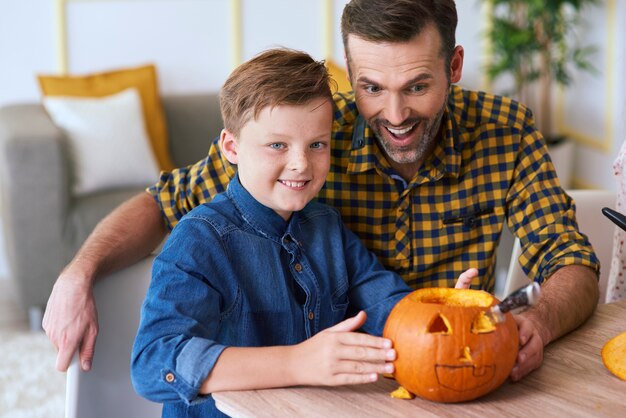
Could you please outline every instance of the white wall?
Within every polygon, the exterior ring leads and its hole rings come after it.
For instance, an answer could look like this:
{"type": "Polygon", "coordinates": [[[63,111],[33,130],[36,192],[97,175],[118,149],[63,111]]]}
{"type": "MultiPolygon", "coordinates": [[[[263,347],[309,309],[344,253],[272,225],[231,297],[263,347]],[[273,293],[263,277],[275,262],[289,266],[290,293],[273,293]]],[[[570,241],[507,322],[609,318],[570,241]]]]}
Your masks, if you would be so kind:
{"type": "Polygon", "coordinates": [[[599,74],[595,75],[584,74],[575,77],[574,84],[563,97],[561,108],[563,121],[561,127],[568,131],[572,131],[577,141],[577,150],[574,162],[573,184],[582,188],[593,187],[616,190],[617,184],[613,174],[612,165],[626,136],[626,84],[623,77],[626,72],[626,2],[622,0],[606,0],[600,2],[600,7],[591,8],[585,15],[586,32],[583,33],[583,40],[597,46],[593,64],[597,69],[599,74]]]}
{"type": "MultiPolygon", "coordinates": [[[[158,68],[161,93],[217,91],[234,65],[230,0],[54,0],[0,0],[0,105],[40,99],[35,77],[39,73],[56,73],[63,65],[57,40],[57,4],[64,4],[68,72],[75,74],[154,62],[158,68]]],[[[622,76],[626,71],[624,44],[626,37],[626,1],[607,0],[599,10],[589,15],[589,37],[602,43],[601,78],[592,82],[592,90],[585,81],[567,93],[576,99],[566,101],[565,113],[574,129],[605,139],[605,149],[578,143],[574,183],[588,187],[615,188],[610,168],[625,135],[626,89],[622,76]],[[613,4],[615,33],[608,34],[606,8],[613,4]],[[610,90],[614,92],[610,103],[607,98],[607,70],[612,74],[610,90]],[[609,52],[614,59],[608,69],[606,57],[609,52]],[[608,51],[607,39],[613,39],[612,51],[608,51]]],[[[242,13],[241,58],[245,60],[266,47],[282,45],[307,51],[317,58],[327,58],[323,27],[325,0],[241,0],[242,13]]],[[[466,49],[462,86],[475,89],[484,89],[486,85],[482,69],[484,44],[481,38],[484,16],[481,0],[458,0],[457,6],[459,13],[457,40],[466,49]]],[[[333,36],[332,55],[340,63],[343,58],[339,26],[341,11],[347,0],[331,0],[333,36]]]]}
{"type": "Polygon", "coordinates": [[[53,0],[24,0],[20,1],[6,0],[0,0],[0,106],[7,103],[27,101],[39,98],[38,88],[34,75],[39,72],[51,72],[55,70],[55,55],[53,35],[53,0]]]}
{"type": "MultiPolygon", "coordinates": [[[[64,3],[67,59],[67,68],[70,73],[77,74],[151,62],[155,62],[158,68],[162,93],[218,90],[233,66],[230,0],[65,0],[0,0],[0,105],[21,101],[39,100],[39,93],[35,76],[39,73],[57,73],[62,67],[61,51],[57,44],[57,36],[60,32],[55,11],[58,3],[64,3]]],[[[318,59],[327,58],[324,43],[323,22],[324,0],[241,0],[242,40],[242,59],[247,59],[265,48],[280,45],[305,50],[318,59]]],[[[475,7],[479,0],[459,2],[460,23],[457,40],[465,46],[467,63],[463,83],[471,88],[480,84],[479,60],[480,43],[479,34],[480,8],[475,7]]],[[[341,11],[348,0],[331,0],[333,39],[332,55],[336,61],[343,62],[343,55],[339,26],[341,11]]]]}

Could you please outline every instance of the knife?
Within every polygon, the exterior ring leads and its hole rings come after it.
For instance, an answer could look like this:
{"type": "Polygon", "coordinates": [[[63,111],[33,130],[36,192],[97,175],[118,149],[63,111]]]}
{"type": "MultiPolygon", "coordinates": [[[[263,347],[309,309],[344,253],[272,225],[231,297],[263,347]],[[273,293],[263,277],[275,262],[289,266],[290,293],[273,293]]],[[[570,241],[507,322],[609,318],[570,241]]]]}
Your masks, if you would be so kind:
{"type": "Polygon", "coordinates": [[[605,207],[602,209],[602,213],[615,224],[623,230],[626,231],[626,216],[612,209],[605,207]]]}
{"type": "Polygon", "coordinates": [[[494,322],[499,323],[503,322],[505,318],[505,314],[510,311],[520,310],[527,307],[535,304],[539,298],[541,291],[540,286],[536,281],[531,284],[520,288],[512,293],[499,303],[491,308],[489,315],[492,318],[494,322]]]}

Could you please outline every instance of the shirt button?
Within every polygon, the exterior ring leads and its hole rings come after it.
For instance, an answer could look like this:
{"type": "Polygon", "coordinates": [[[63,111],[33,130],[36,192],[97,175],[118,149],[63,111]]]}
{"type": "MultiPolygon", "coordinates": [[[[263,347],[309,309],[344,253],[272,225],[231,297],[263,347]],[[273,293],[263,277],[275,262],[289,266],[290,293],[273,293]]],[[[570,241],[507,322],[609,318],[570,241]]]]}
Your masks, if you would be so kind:
{"type": "Polygon", "coordinates": [[[174,377],[173,373],[168,373],[167,375],[166,373],[165,379],[168,383],[172,383],[175,379],[175,375],[174,377]]]}
{"type": "Polygon", "coordinates": [[[290,237],[286,236],[288,237],[284,237],[283,242],[283,243],[287,244],[291,242],[291,241],[290,237]]]}
{"type": "Polygon", "coordinates": [[[308,315],[308,319],[311,320],[315,319],[314,318],[314,313],[311,311],[309,311],[308,315]]]}
{"type": "Polygon", "coordinates": [[[294,267],[297,272],[301,272],[302,270],[302,265],[300,263],[296,263],[294,266],[294,267]]]}

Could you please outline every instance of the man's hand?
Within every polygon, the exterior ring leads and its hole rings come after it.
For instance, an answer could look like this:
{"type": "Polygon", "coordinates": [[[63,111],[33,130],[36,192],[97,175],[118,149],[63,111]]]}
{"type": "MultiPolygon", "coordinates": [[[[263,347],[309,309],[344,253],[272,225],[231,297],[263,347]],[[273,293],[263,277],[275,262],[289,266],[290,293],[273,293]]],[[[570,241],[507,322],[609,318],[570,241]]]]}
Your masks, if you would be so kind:
{"type": "Polygon", "coordinates": [[[82,370],[86,371],[90,370],[94,354],[96,338],[98,331],[97,313],[91,286],[77,280],[68,273],[63,272],[56,281],[48,301],[42,324],[47,336],[58,351],[56,367],[60,371],[67,371],[75,351],[80,350],[80,362],[82,370]]]}
{"type": "Polygon", "coordinates": [[[519,333],[520,348],[517,356],[516,363],[511,372],[510,376],[512,381],[518,381],[528,374],[532,371],[540,367],[543,361],[543,357],[544,343],[534,322],[522,315],[514,315],[518,327],[519,333]]]}
{"type": "Polygon", "coordinates": [[[112,272],[131,265],[147,255],[164,239],[167,230],[158,205],[149,193],[142,192],[122,204],[100,222],[56,281],[48,302],[42,325],[49,338],[58,351],[56,368],[60,371],[66,371],[76,350],[80,351],[81,368],[85,371],[90,370],[94,354],[96,337],[98,333],[97,313],[91,287],[96,277],[102,277],[112,272]]]}
{"type": "Polygon", "coordinates": [[[559,268],[542,286],[541,296],[537,303],[515,317],[518,326],[520,339],[520,348],[516,364],[513,369],[510,376],[513,381],[519,380],[534,370],[540,367],[543,361],[543,354],[545,346],[581,325],[594,311],[598,298],[598,278],[596,273],[590,268],[580,265],[569,265],[559,268]]]}

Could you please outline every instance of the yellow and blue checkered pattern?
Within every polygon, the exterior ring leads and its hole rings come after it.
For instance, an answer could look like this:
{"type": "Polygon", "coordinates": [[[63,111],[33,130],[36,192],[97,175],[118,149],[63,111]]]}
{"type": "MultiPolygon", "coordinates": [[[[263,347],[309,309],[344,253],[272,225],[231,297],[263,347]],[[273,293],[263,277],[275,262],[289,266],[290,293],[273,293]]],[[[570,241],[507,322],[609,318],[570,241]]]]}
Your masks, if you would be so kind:
{"type": "MultiPolygon", "coordinates": [[[[331,150],[331,170],[317,199],[339,209],[345,222],[379,258],[386,267],[397,272],[411,287],[453,286],[460,273],[471,267],[479,268],[479,276],[471,286],[493,292],[496,247],[505,222],[521,240],[523,252],[520,261],[529,276],[540,283],[559,267],[569,264],[582,264],[599,271],[599,263],[586,237],[577,231],[573,201],[561,190],[542,135],[535,128],[531,112],[517,102],[497,96],[469,91],[453,85],[444,115],[441,139],[431,157],[426,160],[415,177],[407,184],[398,179],[378,147],[373,133],[358,113],[352,94],[336,94],[335,112],[331,150]]],[[[236,170],[222,155],[215,140],[206,158],[191,166],[161,174],[160,182],[148,189],[158,202],[170,228],[188,211],[223,191],[236,170]]]]}

